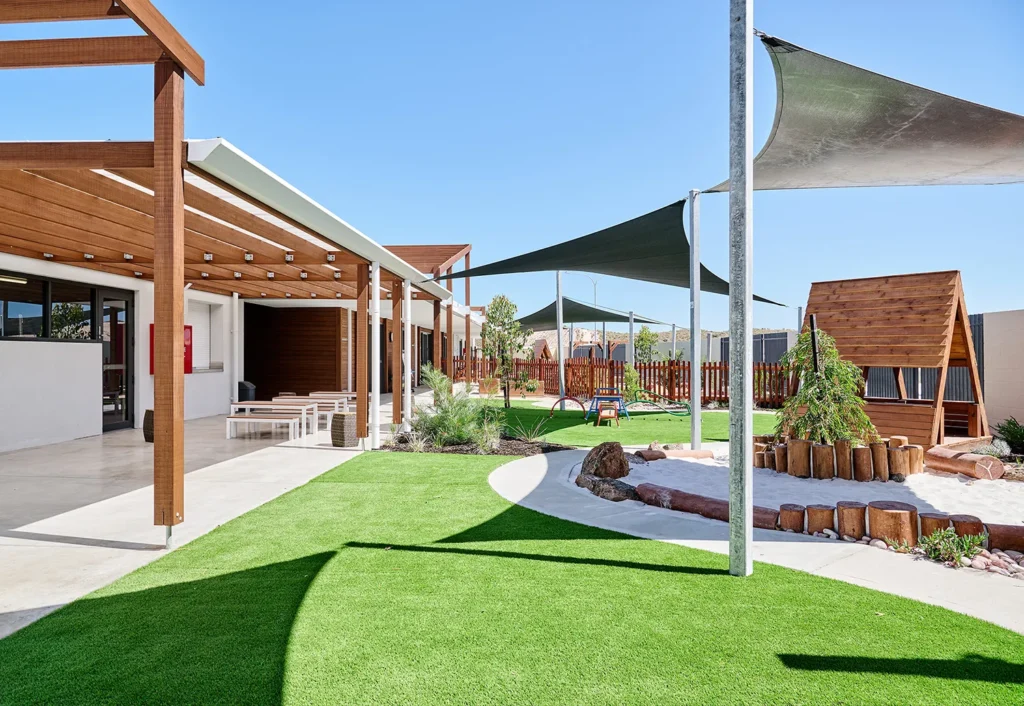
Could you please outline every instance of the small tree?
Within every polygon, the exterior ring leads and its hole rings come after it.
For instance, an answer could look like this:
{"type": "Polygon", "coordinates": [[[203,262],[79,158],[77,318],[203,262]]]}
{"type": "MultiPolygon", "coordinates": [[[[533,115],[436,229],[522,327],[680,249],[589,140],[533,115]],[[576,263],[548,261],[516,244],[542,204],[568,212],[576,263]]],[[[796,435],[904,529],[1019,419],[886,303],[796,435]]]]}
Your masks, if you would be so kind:
{"type": "Polygon", "coordinates": [[[657,334],[650,329],[647,325],[643,325],[635,336],[634,341],[634,358],[637,363],[650,363],[654,361],[657,355],[656,348],[659,339],[657,334]]]}
{"type": "Polygon", "coordinates": [[[496,360],[495,375],[502,379],[504,402],[506,408],[510,408],[510,389],[514,372],[514,360],[516,355],[524,349],[527,338],[533,333],[529,330],[523,330],[516,319],[517,307],[510,299],[503,295],[496,295],[487,308],[487,317],[482,329],[482,338],[484,342],[484,354],[496,360]]]}
{"type": "Polygon", "coordinates": [[[801,439],[806,435],[813,440],[828,444],[840,439],[847,439],[864,442],[878,438],[876,429],[863,409],[864,402],[861,396],[863,377],[860,369],[854,363],[841,359],[833,337],[818,329],[818,371],[815,371],[811,335],[809,330],[800,334],[796,345],[783,355],[780,362],[793,374],[797,375],[801,383],[796,395],[787,399],[779,415],[776,436],[789,432],[801,439]]]}

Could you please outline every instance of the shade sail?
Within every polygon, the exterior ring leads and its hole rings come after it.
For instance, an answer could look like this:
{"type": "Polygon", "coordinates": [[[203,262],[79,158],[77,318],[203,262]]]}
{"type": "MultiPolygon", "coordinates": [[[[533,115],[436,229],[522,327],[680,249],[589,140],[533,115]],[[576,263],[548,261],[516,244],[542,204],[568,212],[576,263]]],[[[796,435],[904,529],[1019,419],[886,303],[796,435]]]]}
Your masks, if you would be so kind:
{"type": "MultiPolygon", "coordinates": [[[[563,296],[563,324],[590,323],[629,323],[629,313],[591,305],[563,296]]],[[[556,301],[552,303],[537,311],[518,319],[520,326],[538,331],[557,330],[556,301]]],[[[664,324],[659,321],[634,314],[633,321],[637,324],[664,324]]]]}
{"type": "MultiPolygon", "coordinates": [[[[444,279],[558,270],[590,272],[688,288],[690,284],[690,250],[682,219],[685,199],[617,225],[549,247],[489,264],[440,277],[444,279]]],[[[701,291],[727,295],[729,291],[728,283],[701,265],[701,291]]],[[[767,299],[755,295],[755,300],[775,304],[767,299]]]]}
{"type": "MultiPolygon", "coordinates": [[[[754,160],[754,188],[759,190],[873,186],[1002,184],[1024,182],[1024,117],[938,93],[826,57],[774,37],[762,35],[760,39],[770,54],[776,77],[777,99],[774,123],[766,144],[754,160]]],[[[708,191],[728,191],[728,180],[708,191]]]]}

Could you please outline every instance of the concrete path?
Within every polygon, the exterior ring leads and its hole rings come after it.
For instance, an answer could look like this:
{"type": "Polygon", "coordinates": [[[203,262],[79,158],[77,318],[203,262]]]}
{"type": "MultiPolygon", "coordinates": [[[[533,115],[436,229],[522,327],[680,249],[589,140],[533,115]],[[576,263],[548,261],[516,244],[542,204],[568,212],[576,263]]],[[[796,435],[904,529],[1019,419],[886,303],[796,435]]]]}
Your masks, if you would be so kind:
{"type": "MultiPolygon", "coordinates": [[[[166,554],[164,528],[153,526],[152,509],[153,486],[149,485],[0,533],[0,638],[166,554]]],[[[230,520],[277,497],[357,455],[359,451],[285,448],[278,446],[266,448],[188,473],[185,477],[186,521],[174,528],[174,544],[178,547],[230,520]]]]}
{"type": "MultiPolygon", "coordinates": [[[[950,569],[937,564],[859,544],[818,539],[810,536],[754,529],[754,559],[898,595],[970,615],[1024,634],[1024,582],[982,572],[950,569]]],[[[574,468],[583,461],[586,449],[527,457],[502,466],[491,474],[488,482],[504,498],[529,509],[582,524],[728,555],[728,524],[697,516],[649,506],[637,501],[614,503],[594,496],[565,482],[574,468]]]]}

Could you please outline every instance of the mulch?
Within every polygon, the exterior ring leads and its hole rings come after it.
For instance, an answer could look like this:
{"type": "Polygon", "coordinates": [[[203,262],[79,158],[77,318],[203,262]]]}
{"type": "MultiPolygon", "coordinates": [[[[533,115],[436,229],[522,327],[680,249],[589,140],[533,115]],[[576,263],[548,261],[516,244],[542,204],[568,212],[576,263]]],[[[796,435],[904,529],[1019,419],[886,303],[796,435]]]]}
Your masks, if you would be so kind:
{"type": "MultiPolygon", "coordinates": [[[[494,455],[517,456],[529,456],[574,449],[574,447],[566,446],[544,442],[529,442],[518,439],[502,438],[499,442],[497,449],[485,452],[473,444],[457,445],[442,447],[430,445],[421,450],[425,453],[439,453],[469,455],[494,455]]],[[[413,452],[411,445],[404,442],[383,447],[384,451],[407,452],[413,452]]]]}

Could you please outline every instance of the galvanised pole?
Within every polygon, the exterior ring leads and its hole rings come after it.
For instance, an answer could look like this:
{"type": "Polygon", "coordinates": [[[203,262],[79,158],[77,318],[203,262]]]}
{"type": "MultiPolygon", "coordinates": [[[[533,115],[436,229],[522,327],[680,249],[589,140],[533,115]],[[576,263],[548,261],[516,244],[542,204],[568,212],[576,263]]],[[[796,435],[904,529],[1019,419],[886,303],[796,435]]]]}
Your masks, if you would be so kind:
{"type": "MultiPolygon", "coordinates": [[[[558,369],[559,393],[559,398],[564,398],[565,394],[565,381],[562,336],[563,318],[562,285],[562,271],[556,271],[556,358],[558,369]]],[[[559,404],[561,412],[565,410],[565,403],[562,399],[559,404]]]]}
{"type": "Polygon", "coordinates": [[[691,190],[689,194],[690,209],[689,213],[690,247],[690,393],[691,421],[691,449],[697,450],[701,449],[702,434],[701,417],[702,385],[702,356],[700,296],[701,279],[700,258],[700,190],[691,190]]]}

